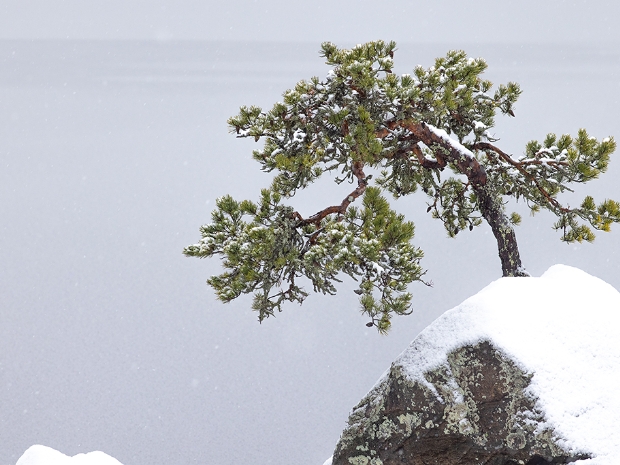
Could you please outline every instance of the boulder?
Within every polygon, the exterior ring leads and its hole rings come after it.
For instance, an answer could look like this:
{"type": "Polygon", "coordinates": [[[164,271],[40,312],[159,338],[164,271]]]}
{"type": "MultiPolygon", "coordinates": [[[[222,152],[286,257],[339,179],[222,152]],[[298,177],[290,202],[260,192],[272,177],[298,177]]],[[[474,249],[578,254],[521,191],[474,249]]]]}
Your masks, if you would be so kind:
{"type": "Polygon", "coordinates": [[[508,465],[567,464],[609,465],[620,463],[620,436],[616,420],[620,414],[620,295],[613,287],[577,269],[557,264],[539,278],[502,278],[454,309],[447,312],[422,332],[393,364],[370,392],[353,410],[333,456],[332,465],[467,464],[508,465]]]}

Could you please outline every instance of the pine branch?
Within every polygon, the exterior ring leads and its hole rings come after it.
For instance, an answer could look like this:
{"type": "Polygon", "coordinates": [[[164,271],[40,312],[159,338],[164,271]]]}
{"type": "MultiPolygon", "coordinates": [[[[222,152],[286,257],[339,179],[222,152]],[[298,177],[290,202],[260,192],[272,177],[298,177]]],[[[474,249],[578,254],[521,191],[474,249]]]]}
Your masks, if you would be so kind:
{"type": "Polygon", "coordinates": [[[534,184],[538,190],[544,197],[554,208],[563,213],[569,212],[571,210],[564,207],[543,188],[535,177],[523,168],[523,163],[514,160],[507,154],[497,147],[487,142],[479,142],[474,145],[474,149],[486,150],[490,150],[498,154],[501,158],[519,171],[523,176],[534,184]]]}
{"type": "Polygon", "coordinates": [[[358,181],[358,186],[342,201],[340,205],[328,207],[305,219],[297,212],[294,214],[300,219],[296,226],[297,228],[313,224],[318,226],[324,218],[331,214],[337,214],[343,216],[350,204],[363,195],[366,190],[368,183],[368,179],[363,171],[364,163],[356,161],[352,163],[352,172],[358,181]]]}
{"type": "Polygon", "coordinates": [[[392,73],[395,42],[375,41],[346,50],[324,42],[321,52],[332,69],[323,81],[316,77],[296,83],[269,112],[255,106],[241,108],[239,114],[227,120],[231,131],[238,136],[264,140],[264,146],[252,153],[264,172],[277,172],[270,189],[263,190],[258,204],[249,201],[237,202],[227,195],[217,200],[212,224],[201,227],[202,240],[184,250],[187,255],[201,257],[221,255],[226,272],[208,280],[225,303],[245,293],[255,293],[254,308],[262,319],[280,310],[283,301],[302,302],[307,295],[296,282],[299,277],[307,278],[316,292],[335,294],[339,272],[358,280],[361,309],[381,333],[389,328],[391,314],[408,314],[411,296],[407,291],[408,282],[422,281],[421,252],[410,243],[415,227],[392,209],[380,191],[388,191],[397,198],[421,190],[430,197],[428,212],[443,223],[450,237],[469,226],[469,230],[486,220],[494,233],[504,276],[525,276],[513,227],[519,221],[518,215],[506,215],[505,198],[524,199],[533,212],[545,207],[558,218],[553,228],[563,231],[562,241],[594,240],[592,229],[608,231],[613,223],[620,223],[620,203],[608,199],[597,206],[589,195],[578,208],[564,207],[556,198],[574,182],[585,183],[605,172],[616,144],[612,137],[598,141],[581,128],[576,136],[548,134],[544,140],[527,142],[524,158],[516,160],[496,146],[491,132],[496,114],[514,116],[514,106],[522,90],[512,81],[491,91],[493,83],[480,77],[487,67],[485,60],[468,58],[464,51],[450,51],[427,69],[417,66],[409,76],[392,73]],[[293,208],[280,203],[332,170],[340,170],[335,182],[357,181],[357,187],[338,204],[329,206],[305,219],[293,208]],[[364,172],[365,167],[382,170],[375,188],[364,172]],[[361,196],[361,208],[351,205],[361,196]]]}

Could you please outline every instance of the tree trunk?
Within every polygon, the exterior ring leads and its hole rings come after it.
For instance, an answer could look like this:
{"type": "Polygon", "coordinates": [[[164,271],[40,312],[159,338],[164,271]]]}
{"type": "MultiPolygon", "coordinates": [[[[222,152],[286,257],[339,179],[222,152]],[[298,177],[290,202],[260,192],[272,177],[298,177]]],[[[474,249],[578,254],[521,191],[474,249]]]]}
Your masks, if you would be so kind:
{"type": "Polygon", "coordinates": [[[429,168],[443,168],[448,160],[454,164],[458,170],[467,177],[477,197],[481,214],[491,227],[497,241],[503,276],[529,276],[522,265],[514,230],[505,214],[504,207],[500,196],[489,188],[485,169],[478,161],[473,154],[459,143],[451,139],[446,133],[423,122],[409,122],[403,125],[419,140],[434,151],[436,161],[426,160],[418,155],[420,164],[429,168]]]}
{"type": "Polygon", "coordinates": [[[506,216],[501,199],[497,194],[492,193],[487,185],[479,185],[474,187],[478,200],[480,211],[482,215],[490,226],[496,239],[498,247],[498,252],[502,267],[503,277],[527,277],[529,275],[522,266],[514,229],[506,216]]]}

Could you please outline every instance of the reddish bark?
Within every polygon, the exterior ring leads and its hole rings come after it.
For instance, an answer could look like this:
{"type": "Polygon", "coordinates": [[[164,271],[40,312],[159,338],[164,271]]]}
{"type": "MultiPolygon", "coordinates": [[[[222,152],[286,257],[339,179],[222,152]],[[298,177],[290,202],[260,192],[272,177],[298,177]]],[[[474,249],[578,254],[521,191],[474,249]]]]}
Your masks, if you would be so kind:
{"type": "Polygon", "coordinates": [[[353,175],[358,179],[358,187],[350,193],[339,205],[327,207],[308,218],[304,219],[296,211],[296,214],[300,219],[296,227],[300,227],[312,224],[318,225],[325,217],[331,214],[336,214],[343,215],[350,204],[356,199],[364,194],[368,183],[366,176],[363,170],[364,164],[361,162],[357,161],[352,163],[352,169],[353,175]]]}
{"type": "MultiPolygon", "coordinates": [[[[484,168],[468,151],[461,149],[455,144],[449,142],[433,131],[423,122],[400,122],[391,124],[390,129],[399,126],[408,130],[418,141],[423,143],[430,148],[437,160],[426,159],[416,143],[413,152],[422,166],[429,169],[442,169],[449,162],[455,165],[467,178],[478,199],[478,204],[481,213],[491,228],[498,244],[498,253],[502,267],[503,276],[529,276],[523,268],[519,252],[514,229],[506,216],[501,198],[497,193],[491,192],[487,185],[487,176],[484,168]]],[[[502,151],[499,155],[505,155],[502,151]]],[[[479,148],[489,148],[480,146],[479,148]]]]}

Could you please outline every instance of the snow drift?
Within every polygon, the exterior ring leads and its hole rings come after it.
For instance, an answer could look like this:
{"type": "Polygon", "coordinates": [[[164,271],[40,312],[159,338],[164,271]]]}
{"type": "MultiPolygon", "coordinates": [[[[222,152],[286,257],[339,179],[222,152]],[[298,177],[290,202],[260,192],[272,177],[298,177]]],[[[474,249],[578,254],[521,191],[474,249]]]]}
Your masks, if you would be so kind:
{"type": "Polygon", "coordinates": [[[422,374],[445,361],[446,354],[457,347],[489,339],[514,360],[521,364],[520,369],[533,374],[530,388],[551,426],[563,440],[563,446],[574,453],[587,453],[595,456],[588,464],[616,464],[620,453],[620,433],[617,426],[620,413],[620,293],[607,283],[578,269],[563,265],[555,265],[539,278],[501,278],[455,308],[445,313],[419,335],[409,348],[402,353],[395,363],[403,365],[408,376],[415,380],[425,382],[422,374]]]}
{"type": "Polygon", "coordinates": [[[445,463],[463,463],[454,447],[462,446],[462,456],[476,461],[476,454],[504,463],[516,463],[514,457],[527,451],[532,443],[535,456],[519,460],[538,464],[542,459],[556,463],[576,462],[591,465],[615,465],[620,457],[620,436],[617,425],[620,407],[620,293],[607,283],[578,269],[556,264],[539,278],[501,278],[455,308],[446,312],[425,329],[396,360],[371,391],[352,412],[333,457],[335,464],[355,463],[375,465],[396,460],[449,460],[445,463]],[[500,394],[493,402],[506,402],[507,397],[501,392],[513,392],[522,407],[509,420],[512,429],[505,438],[488,439],[507,426],[498,418],[493,417],[483,425],[478,414],[488,410],[489,392],[500,390],[500,394]],[[500,363],[500,371],[511,375],[492,378],[493,367],[486,362],[470,365],[464,354],[473,353],[477,355],[496,353],[486,358],[491,363],[500,363]],[[486,385],[485,396],[472,397],[472,392],[486,385]],[[537,447],[555,448],[554,458],[537,447]],[[505,388],[510,379],[517,380],[516,389],[505,388]],[[456,413],[457,429],[447,423],[456,413]],[[516,435],[534,440],[511,441],[516,435]],[[474,376],[467,379],[459,376],[468,373],[474,376]],[[502,456],[493,459],[494,449],[502,456]],[[430,447],[422,451],[424,443],[430,447]]]}
{"type": "Polygon", "coordinates": [[[92,452],[84,454],[80,454],[70,457],[52,448],[41,445],[34,445],[27,449],[15,465],[122,465],[119,461],[104,453],[99,451],[92,452]]]}

